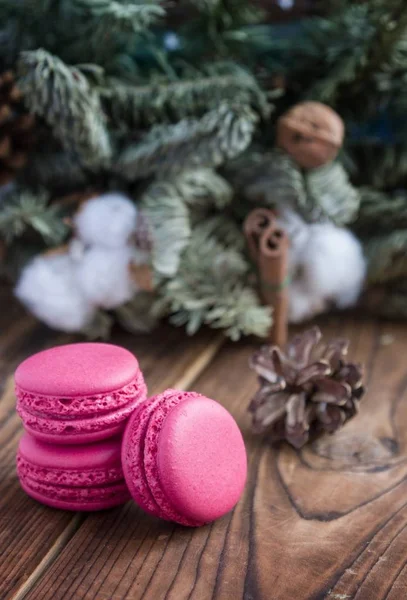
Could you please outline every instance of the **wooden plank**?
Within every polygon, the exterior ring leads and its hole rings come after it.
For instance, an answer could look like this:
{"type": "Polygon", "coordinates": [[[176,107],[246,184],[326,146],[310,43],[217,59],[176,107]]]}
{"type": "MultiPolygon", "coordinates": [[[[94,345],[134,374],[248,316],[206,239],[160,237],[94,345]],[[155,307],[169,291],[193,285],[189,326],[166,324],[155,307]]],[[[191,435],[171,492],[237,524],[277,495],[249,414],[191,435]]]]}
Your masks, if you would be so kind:
{"type": "Polygon", "coordinates": [[[145,515],[133,504],[104,516],[92,515],[71,539],[48,571],[26,597],[34,599],[143,600],[227,600],[231,599],[260,600],[402,600],[406,598],[407,574],[405,548],[407,532],[407,405],[406,401],[407,373],[405,355],[407,344],[407,327],[341,319],[323,322],[326,336],[339,332],[352,338],[354,358],[367,362],[370,389],[359,416],[338,435],[324,439],[301,452],[295,452],[285,445],[273,449],[264,437],[256,437],[249,432],[247,404],[256,387],[255,378],[247,369],[248,358],[255,347],[253,343],[226,346],[194,384],[194,388],[221,401],[235,416],[245,435],[249,457],[249,477],[244,496],[233,513],[208,526],[193,530],[161,522],[145,515]]]}
{"type": "MultiPolygon", "coordinates": [[[[0,368],[2,382],[7,381],[0,403],[0,468],[2,484],[2,493],[0,497],[0,598],[22,598],[32,586],[86,519],[85,515],[77,515],[44,507],[27,497],[20,488],[15,473],[15,452],[22,429],[19,419],[16,413],[11,374],[17,364],[26,356],[46,347],[79,340],[75,337],[57,334],[36,323],[28,316],[21,321],[13,324],[2,333],[0,340],[1,363],[0,368]]],[[[151,335],[133,336],[117,331],[112,341],[128,348],[136,354],[145,373],[151,394],[175,384],[180,379],[194,378],[199,371],[204,368],[223,341],[218,334],[207,332],[194,338],[186,338],[183,331],[164,327],[151,335]]]]}

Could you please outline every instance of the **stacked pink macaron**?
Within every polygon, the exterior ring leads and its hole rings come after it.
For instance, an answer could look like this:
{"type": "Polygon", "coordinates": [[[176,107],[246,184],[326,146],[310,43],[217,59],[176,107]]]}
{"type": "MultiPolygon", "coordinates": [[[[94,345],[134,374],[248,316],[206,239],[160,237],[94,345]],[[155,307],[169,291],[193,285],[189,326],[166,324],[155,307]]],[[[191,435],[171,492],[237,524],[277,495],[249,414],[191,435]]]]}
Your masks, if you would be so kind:
{"type": "Polygon", "coordinates": [[[15,374],[15,385],[17,400],[17,409],[23,421],[26,432],[20,442],[17,460],[17,469],[22,487],[31,496],[49,506],[74,510],[98,510],[115,506],[131,498],[124,478],[120,455],[122,438],[126,422],[135,409],[145,401],[147,392],[143,377],[136,358],[124,348],[108,344],[83,343],[66,345],[50,349],[31,356],[18,367],[15,374]]]}
{"type": "Polygon", "coordinates": [[[74,344],[51,349],[30,357],[18,367],[15,378],[16,382],[17,408],[26,430],[20,442],[17,458],[17,471],[23,489],[35,499],[50,506],[72,510],[98,510],[115,506],[128,500],[131,495],[138,505],[149,514],[188,526],[199,526],[214,520],[228,512],[234,507],[242,493],[246,478],[247,464],[244,443],[238,427],[231,415],[218,403],[197,393],[170,390],[148,399],[143,377],[135,357],[125,349],[107,344],[74,344]]]}

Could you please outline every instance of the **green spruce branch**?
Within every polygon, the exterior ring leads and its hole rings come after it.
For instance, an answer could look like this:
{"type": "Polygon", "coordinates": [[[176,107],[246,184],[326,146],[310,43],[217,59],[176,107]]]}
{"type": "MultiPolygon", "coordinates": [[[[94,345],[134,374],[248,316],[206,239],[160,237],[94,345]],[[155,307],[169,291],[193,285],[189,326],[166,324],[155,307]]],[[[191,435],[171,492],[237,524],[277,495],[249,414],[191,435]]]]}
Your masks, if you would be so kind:
{"type": "Polygon", "coordinates": [[[193,167],[215,167],[236,156],[246,149],[253,136],[257,120],[256,114],[247,106],[231,107],[223,103],[219,108],[205,114],[200,120],[192,119],[184,119],[175,125],[154,127],[148,136],[139,144],[133,145],[126,149],[119,158],[115,170],[127,179],[132,180],[149,176],[156,173],[163,174],[193,167]]]}
{"type": "Polygon", "coordinates": [[[402,277],[407,277],[407,229],[402,230],[395,230],[387,234],[368,238],[364,244],[364,249],[367,260],[368,266],[367,280],[369,284],[377,284],[387,282],[398,279],[402,277]]]}
{"type": "Polygon", "coordinates": [[[329,219],[337,225],[342,226],[353,222],[357,218],[360,204],[360,196],[356,188],[352,185],[344,168],[339,161],[335,161],[316,169],[314,169],[305,174],[305,183],[307,194],[307,198],[306,215],[308,219],[313,221],[329,219]]]}
{"type": "Polygon", "coordinates": [[[68,190],[84,188],[92,179],[89,173],[82,166],[77,159],[71,152],[57,151],[48,151],[36,152],[30,156],[30,160],[20,176],[26,184],[34,188],[45,188],[51,191],[60,191],[64,193],[68,190]]]}
{"type": "Polygon", "coordinates": [[[372,236],[376,236],[378,232],[385,233],[390,233],[396,229],[405,228],[407,231],[407,192],[402,190],[389,194],[370,188],[361,188],[360,193],[361,203],[357,221],[352,227],[358,235],[365,237],[372,236]]]}
{"type": "Polygon", "coordinates": [[[237,340],[241,335],[253,335],[266,336],[271,324],[270,308],[261,306],[257,294],[247,283],[249,267],[242,254],[233,249],[228,248],[211,236],[208,231],[197,226],[192,233],[191,242],[183,254],[177,274],[172,279],[165,282],[160,289],[160,297],[155,308],[156,312],[161,315],[170,315],[171,322],[178,326],[186,326],[188,333],[192,335],[203,325],[222,330],[232,339],[237,340]]]}
{"type": "Polygon", "coordinates": [[[48,206],[49,197],[47,193],[41,192],[35,195],[28,190],[13,190],[3,201],[0,216],[0,236],[9,244],[22,236],[30,229],[36,231],[48,245],[57,245],[61,243],[68,233],[68,229],[59,214],[58,207],[54,206],[48,206]]]}
{"type": "Polygon", "coordinates": [[[41,49],[35,51],[22,53],[19,62],[19,85],[24,95],[25,104],[30,111],[43,118],[52,129],[53,134],[59,139],[66,150],[73,153],[84,166],[91,168],[100,168],[106,165],[112,152],[104,116],[98,96],[92,89],[84,75],[76,68],[67,66],[57,57],[41,49]]]}
{"type": "Polygon", "coordinates": [[[141,198],[140,207],[147,220],[152,237],[153,246],[152,257],[153,268],[158,275],[170,277],[175,274],[178,268],[181,253],[188,244],[190,237],[190,226],[188,210],[184,201],[175,185],[169,181],[158,181],[151,184],[141,198]]]}
{"type": "Polygon", "coordinates": [[[102,90],[101,95],[103,104],[113,126],[125,131],[143,128],[159,123],[174,123],[189,117],[199,117],[210,110],[216,109],[222,102],[237,102],[249,106],[260,115],[265,118],[269,116],[270,108],[265,95],[258,86],[257,82],[247,73],[242,71],[237,75],[204,77],[196,80],[189,80],[166,84],[155,84],[144,87],[127,86],[116,84],[102,90]]]}

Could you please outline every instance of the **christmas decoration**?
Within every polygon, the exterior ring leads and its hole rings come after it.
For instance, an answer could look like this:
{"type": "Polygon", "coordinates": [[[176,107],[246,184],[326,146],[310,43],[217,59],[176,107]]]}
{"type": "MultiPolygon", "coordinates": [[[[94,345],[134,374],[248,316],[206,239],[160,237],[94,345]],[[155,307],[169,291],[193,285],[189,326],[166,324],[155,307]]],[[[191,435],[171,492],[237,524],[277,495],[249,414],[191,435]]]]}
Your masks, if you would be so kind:
{"type": "Polygon", "coordinates": [[[277,146],[283,149],[302,167],[308,169],[319,167],[333,160],[337,155],[343,143],[344,135],[344,125],[342,119],[330,107],[318,102],[304,102],[295,106],[282,116],[277,123],[277,146]]]}
{"type": "Polygon", "coordinates": [[[270,334],[271,342],[282,347],[286,343],[288,323],[288,304],[287,287],[289,283],[288,272],[288,261],[289,241],[284,231],[276,223],[274,215],[269,209],[256,209],[249,214],[245,221],[244,228],[250,255],[258,270],[259,288],[263,301],[273,307],[273,324],[270,334]]]}
{"type": "MultiPolygon", "coordinates": [[[[34,123],[40,141],[26,157],[24,166],[12,172],[13,186],[0,193],[0,236],[7,249],[0,270],[15,282],[18,295],[34,313],[52,325],[104,336],[115,319],[133,332],[162,316],[194,333],[202,324],[221,329],[233,339],[252,334],[267,336],[278,312],[278,293],[264,306],[245,241],[244,222],[253,209],[270,209],[278,215],[277,225],[290,239],[288,262],[288,314],[291,321],[301,321],[335,306],[343,309],[361,302],[365,308],[370,289],[383,300],[370,303],[368,309],[387,316],[406,318],[407,287],[406,162],[405,94],[407,66],[404,49],[407,26],[406,8],[401,0],[318,4],[318,14],[290,23],[265,22],[266,14],[242,0],[187,0],[164,7],[154,0],[145,4],[130,0],[84,0],[41,2],[3,0],[0,7],[0,73],[15,73],[0,89],[0,109],[12,107],[13,114],[34,123]],[[77,317],[66,315],[70,305],[54,305],[53,287],[74,290],[77,317]],[[53,285],[55,270],[47,251],[68,243],[60,275],[53,285]],[[118,204],[82,204],[81,195],[102,192],[115,195],[118,204]]],[[[14,152],[32,133],[6,133],[14,152]]],[[[282,8],[267,13],[282,17],[282,8]]]]}
{"type": "Polygon", "coordinates": [[[366,264],[361,244],[349,230],[337,227],[331,223],[305,223],[297,213],[287,209],[280,211],[279,221],[290,239],[289,266],[290,283],[288,287],[289,307],[288,312],[289,322],[296,323],[304,321],[334,307],[342,309],[355,305],[363,288],[366,271],[366,264]]]}
{"type": "Polygon", "coordinates": [[[34,130],[35,120],[33,115],[27,113],[24,109],[22,101],[24,95],[16,84],[14,75],[12,71],[8,70],[0,74],[0,186],[13,178],[14,174],[26,164],[27,160],[27,153],[34,147],[35,137],[34,130]]]}
{"type": "Polygon", "coordinates": [[[15,289],[16,296],[37,316],[52,327],[68,331],[82,331],[96,335],[101,334],[95,327],[94,321],[98,309],[112,310],[129,302],[141,291],[152,287],[145,272],[138,286],[139,277],[135,276],[135,270],[143,268],[148,269],[149,254],[135,246],[130,239],[136,230],[136,223],[138,216],[136,207],[124,195],[111,193],[89,199],[81,205],[73,220],[75,238],[67,245],[60,248],[57,252],[53,251],[37,257],[24,268],[15,289]]]}
{"type": "Polygon", "coordinates": [[[81,205],[73,220],[73,224],[76,235],[84,244],[102,246],[108,248],[119,248],[125,246],[136,229],[138,213],[137,209],[130,199],[121,194],[115,193],[110,193],[90,199],[81,205]]]}
{"type": "Polygon", "coordinates": [[[361,365],[347,361],[348,341],[340,339],[334,339],[320,345],[321,333],[316,326],[292,338],[284,352],[276,346],[264,346],[252,357],[251,366],[259,376],[260,388],[250,403],[249,410],[252,415],[254,430],[258,433],[267,432],[272,441],[286,440],[296,448],[300,448],[317,435],[324,432],[333,433],[357,413],[359,402],[365,391],[362,383],[363,369],[361,365]]]}

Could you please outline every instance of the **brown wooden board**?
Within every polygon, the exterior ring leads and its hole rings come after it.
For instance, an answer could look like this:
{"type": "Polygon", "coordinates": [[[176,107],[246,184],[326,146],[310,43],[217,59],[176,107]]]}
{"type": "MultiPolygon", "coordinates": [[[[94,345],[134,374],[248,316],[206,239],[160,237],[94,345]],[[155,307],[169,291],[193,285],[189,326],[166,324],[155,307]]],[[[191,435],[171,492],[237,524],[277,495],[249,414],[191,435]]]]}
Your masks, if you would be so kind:
{"type": "Polygon", "coordinates": [[[255,376],[247,370],[247,361],[256,344],[246,342],[224,347],[193,385],[195,389],[221,401],[235,416],[244,433],[249,456],[249,476],[244,496],[233,513],[211,525],[198,529],[189,529],[158,521],[145,515],[131,502],[121,509],[89,517],[58,552],[53,563],[26,595],[30,599],[144,600],[230,600],[405,600],[407,596],[407,462],[406,457],[407,415],[407,327],[341,318],[323,321],[325,336],[337,334],[350,336],[352,342],[351,356],[367,363],[369,391],[362,404],[360,415],[335,436],[325,438],[298,453],[283,445],[273,449],[264,437],[256,437],[250,433],[246,406],[256,387],[255,376]]]}
{"type": "MultiPolygon", "coordinates": [[[[46,347],[79,340],[72,336],[58,334],[36,323],[33,319],[22,315],[19,320],[11,322],[0,334],[0,368],[2,396],[0,400],[0,480],[1,484],[0,505],[0,599],[22,597],[74,534],[86,520],[87,515],[55,510],[43,506],[26,496],[19,486],[15,471],[15,454],[22,427],[15,408],[12,373],[18,363],[27,356],[46,347]]],[[[178,383],[187,382],[203,369],[223,341],[218,334],[206,332],[194,338],[187,338],[182,331],[167,327],[163,327],[152,335],[132,336],[118,331],[111,341],[127,347],[137,355],[146,377],[150,392],[155,393],[178,383]]],[[[110,519],[107,511],[101,518],[110,519]]]]}

